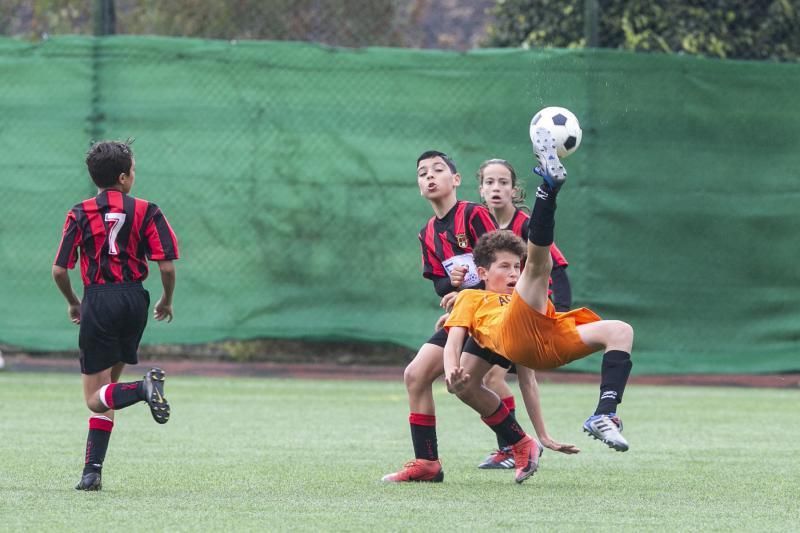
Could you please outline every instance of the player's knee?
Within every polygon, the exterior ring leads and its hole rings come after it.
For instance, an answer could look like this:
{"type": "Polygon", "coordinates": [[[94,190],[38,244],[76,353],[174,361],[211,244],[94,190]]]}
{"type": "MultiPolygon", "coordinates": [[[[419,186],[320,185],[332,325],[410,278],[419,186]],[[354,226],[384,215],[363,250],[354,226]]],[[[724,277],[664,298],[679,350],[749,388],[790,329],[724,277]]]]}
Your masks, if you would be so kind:
{"type": "Polygon", "coordinates": [[[621,321],[612,321],[608,343],[609,347],[612,347],[630,352],[633,343],[634,335],[633,327],[628,323],[621,321]]]}
{"type": "Polygon", "coordinates": [[[86,400],[86,405],[89,410],[95,413],[103,413],[108,411],[108,407],[107,407],[100,402],[99,398],[90,398],[86,400]]]}
{"type": "Polygon", "coordinates": [[[484,386],[489,389],[494,391],[501,386],[504,381],[504,375],[499,375],[494,372],[489,372],[484,378],[484,386]]]}
{"type": "Polygon", "coordinates": [[[463,389],[457,392],[456,391],[456,396],[461,400],[468,403],[474,398],[478,391],[481,385],[480,380],[470,377],[472,378],[468,379],[463,389]]]}
{"type": "Polygon", "coordinates": [[[404,383],[407,389],[413,388],[418,378],[417,374],[413,365],[414,364],[409,364],[404,371],[404,383]]]}
{"type": "Polygon", "coordinates": [[[620,336],[629,344],[633,345],[634,335],[634,331],[633,327],[629,324],[625,322],[620,322],[620,336]]]}
{"type": "Polygon", "coordinates": [[[408,365],[404,371],[404,383],[408,391],[416,391],[422,388],[430,386],[431,382],[430,378],[426,374],[420,367],[412,362],[412,363],[408,365]]]}

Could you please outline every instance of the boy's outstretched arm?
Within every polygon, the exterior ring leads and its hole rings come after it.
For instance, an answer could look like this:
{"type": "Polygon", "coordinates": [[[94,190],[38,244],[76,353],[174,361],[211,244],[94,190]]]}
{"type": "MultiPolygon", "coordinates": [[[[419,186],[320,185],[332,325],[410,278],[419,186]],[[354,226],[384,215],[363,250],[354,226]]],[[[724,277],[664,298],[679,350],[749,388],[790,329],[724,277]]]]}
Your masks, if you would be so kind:
{"type": "Polygon", "coordinates": [[[447,388],[450,393],[455,393],[461,390],[469,379],[469,375],[464,373],[460,363],[461,354],[467,337],[467,328],[454,326],[449,328],[447,340],[444,350],[444,371],[447,388]]]}
{"type": "Polygon", "coordinates": [[[533,370],[518,364],[517,369],[519,385],[528,415],[539,439],[542,445],[552,450],[568,454],[575,454],[580,452],[579,448],[572,444],[562,444],[552,439],[547,432],[540,403],[538,383],[533,370]]]}
{"type": "Polygon", "coordinates": [[[62,294],[65,298],[68,304],[68,316],[71,321],[76,324],[80,324],[80,300],[72,289],[71,283],[67,269],[57,265],[53,265],[52,270],[52,276],[57,286],[62,294]]]}
{"type": "Polygon", "coordinates": [[[161,321],[167,318],[167,322],[171,322],[173,315],[173,296],[176,278],[176,273],[173,261],[170,260],[158,261],[163,289],[163,293],[156,305],[154,309],[154,319],[161,321]]]}

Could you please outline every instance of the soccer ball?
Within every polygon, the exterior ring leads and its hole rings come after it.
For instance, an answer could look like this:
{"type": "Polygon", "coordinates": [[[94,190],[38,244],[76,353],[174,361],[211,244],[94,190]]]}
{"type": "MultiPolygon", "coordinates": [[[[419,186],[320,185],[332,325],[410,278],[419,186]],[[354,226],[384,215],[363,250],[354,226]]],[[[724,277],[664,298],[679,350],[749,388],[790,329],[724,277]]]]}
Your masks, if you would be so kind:
{"type": "Polygon", "coordinates": [[[555,138],[557,153],[560,158],[565,158],[577,150],[580,145],[582,137],[582,131],[578,120],[574,114],[566,108],[560,107],[546,107],[537,112],[533,117],[530,124],[530,137],[533,142],[535,130],[541,127],[547,128],[555,138]]]}

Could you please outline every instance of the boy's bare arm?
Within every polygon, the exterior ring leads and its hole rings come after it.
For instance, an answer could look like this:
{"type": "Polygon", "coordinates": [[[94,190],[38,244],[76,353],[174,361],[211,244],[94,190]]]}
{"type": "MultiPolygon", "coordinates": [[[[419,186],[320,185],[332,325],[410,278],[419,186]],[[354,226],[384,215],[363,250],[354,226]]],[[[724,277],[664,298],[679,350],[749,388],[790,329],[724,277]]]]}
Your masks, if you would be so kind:
{"type": "Polygon", "coordinates": [[[520,390],[522,394],[526,409],[532,424],[542,445],[550,449],[567,454],[575,454],[580,452],[579,448],[572,444],[563,444],[556,441],[550,437],[547,431],[542,412],[539,394],[538,383],[533,370],[523,366],[517,365],[518,378],[520,390]]]}
{"type": "Polygon", "coordinates": [[[52,266],[52,275],[55,282],[60,291],[65,298],[68,304],[67,310],[70,321],[76,324],[80,324],[80,300],[72,289],[71,283],[67,269],[57,265],[52,266]]]}
{"type": "Polygon", "coordinates": [[[467,337],[467,329],[463,327],[454,327],[449,327],[447,341],[444,350],[444,369],[445,379],[448,391],[452,393],[458,392],[465,384],[470,375],[464,373],[460,363],[461,354],[467,337]]]}
{"type": "Polygon", "coordinates": [[[158,261],[163,289],[163,293],[156,305],[154,309],[154,319],[161,321],[167,319],[168,322],[171,322],[173,317],[173,296],[176,279],[176,273],[173,261],[170,260],[158,261]]]}

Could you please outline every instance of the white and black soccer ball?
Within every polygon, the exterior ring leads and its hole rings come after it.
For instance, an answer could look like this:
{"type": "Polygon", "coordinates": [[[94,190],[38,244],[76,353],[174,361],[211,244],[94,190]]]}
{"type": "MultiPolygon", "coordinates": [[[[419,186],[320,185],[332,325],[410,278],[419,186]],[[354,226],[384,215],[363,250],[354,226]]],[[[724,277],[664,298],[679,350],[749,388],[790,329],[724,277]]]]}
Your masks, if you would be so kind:
{"type": "Polygon", "coordinates": [[[582,131],[578,119],[572,112],[565,108],[561,107],[546,107],[537,112],[531,120],[530,127],[530,136],[533,141],[536,128],[546,127],[555,138],[557,153],[560,158],[565,158],[575,152],[580,145],[582,137],[582,131]]]}

